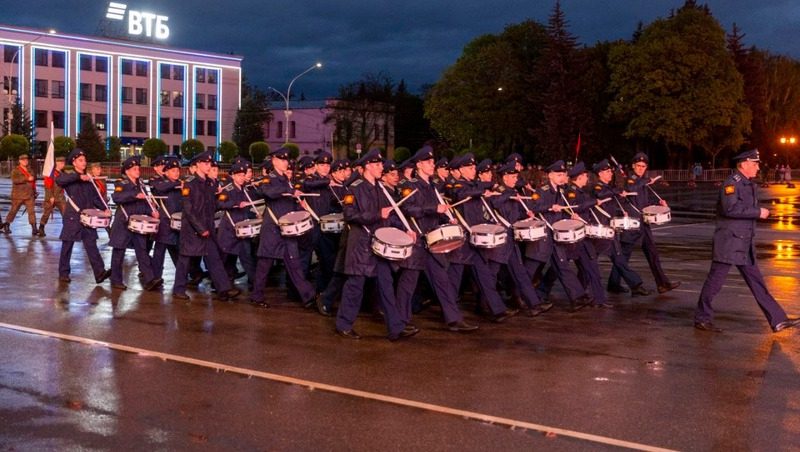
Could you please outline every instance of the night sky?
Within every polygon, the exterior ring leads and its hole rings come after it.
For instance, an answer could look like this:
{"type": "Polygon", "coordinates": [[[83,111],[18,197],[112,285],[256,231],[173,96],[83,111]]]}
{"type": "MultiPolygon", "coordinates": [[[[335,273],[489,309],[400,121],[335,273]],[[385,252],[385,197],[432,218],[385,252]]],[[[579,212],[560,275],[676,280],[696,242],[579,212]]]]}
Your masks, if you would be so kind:
{"type": "MultiPolygon", "coordinates": [[[[333,1],[283,0],[242,1],[183,0],[165,1],[143,0],[116,0],[132,9],[168,15],[171,34],[167,46],[243,55],[245,76],[260,87],[274,86],[284,91],[290,79],[319,60],[325,68],[306,75],[293,86],[293,94],[303,92],[310,100],[334,96],[339,85],[357,80],[364,74],[384,71],[396,81],[404,78],[412,91],[418,91],[423,84],[436,82],[444,68],[453,63],[466,43],[480,34],[501,32],[505,25],[531,19],[546,22],[555,1],[521,0],[337,0],[333,1]]],[[[800,24],[800,3],[795,0],[763,0],[759,2],[739,0],[707,1],[714,16],[728,31],[735,22],[746,35],[744,43],[799,58],[800,48],[796,43],[800,24]]],[[[630,37],[639,21],[647,23],[682,5],[684,0],[563,0],[562,4],[572,32],[585,44],[630,37]]],[[[109,2],[94,0],[0,0],[0,23],[39,28],[56,28],[59,32],[95,35],[109,2]]]]}

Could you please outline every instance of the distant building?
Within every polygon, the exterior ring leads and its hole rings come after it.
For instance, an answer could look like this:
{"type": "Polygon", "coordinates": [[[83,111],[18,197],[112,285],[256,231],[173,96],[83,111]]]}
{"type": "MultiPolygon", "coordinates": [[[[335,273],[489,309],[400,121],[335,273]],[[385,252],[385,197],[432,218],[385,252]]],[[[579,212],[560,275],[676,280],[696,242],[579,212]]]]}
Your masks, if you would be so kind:
{"type": "Polygon", "coordinates": [[[393,156],[394,148],[394,118],[392,109],[384,105],[373,104],[371,108],[347,116],[351,117],[352,127],[346,127],[338,121],[334,106],[341,101],[330,99],[323,101],[291,101],[287,131],[286,113],[279,102],[271,103],[272,120],[264,124],[264,136],[271,149],[275,149],[285,144],[288,131],[288,142],[295,144],[300,148],[300,155],[316,155],[319,149],[331,152],[335,158],[343,158],[349,155],[355,155],[359,141],[365,148],[379,147],[384,149],[389,157],[393,156]],[[359,140],[361,127],[364,122],[363,140],[359,140]],[[337,124],[342,126],[337,134],[337,124]]]}
{"type": "Polygon", "coordinates": [[[148,138],[155,137],[165,141],[173,153],[177,153],[182,142],[190,138],[197,138],[209,149],[216,149],[221,141],[230,139],[241,96],[241,67],[242,57],[174,48],[150,43],[58,33],[19,27],[0,25],[0,73],[4,77],[0,98],[4,121],[8,120],[14,100],[18,95],[34,121],[37,145],[45,149],[49,134],[50,121],[54,124],[55,134],[76,137],[86,121],[94,123],[102,137],[117,136],[121,138],[127,155],[148,138]]]}

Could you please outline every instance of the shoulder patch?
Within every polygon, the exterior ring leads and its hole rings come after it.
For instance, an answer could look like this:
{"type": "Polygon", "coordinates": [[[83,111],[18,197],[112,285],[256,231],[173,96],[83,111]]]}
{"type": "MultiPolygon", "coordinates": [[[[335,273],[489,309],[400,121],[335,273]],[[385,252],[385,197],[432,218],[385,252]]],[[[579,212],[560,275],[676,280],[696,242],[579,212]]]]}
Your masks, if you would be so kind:
{"type": "Polygon", "coordinates": [[[726,185],[724,188],[724,193],[727,195],[731,195],[735,193],[735,186],[733,185],[726,185]]]}
{"type": "Polygon", "coordinates": [[[741,178],[739,174],[735,174],[731,177],[737,182],[741,181],[741,178]]]}
{"type": "Polygon", "coordinates": [[[181,192],[183,197],[189,196],[190,192],[190,188],[188,187],[184,187],[181,192]]]}
{"type": "Polygon", "coordinates": [[[352,194],[346,194],[343,199],[343,204],[347,205],[351,205],[353,204],[355,200],[355,196],[352,194]]]}
{"type": "Polygon", "coordinates": [[[540,195],[537,193],[533,193],[531,197],[535,201],[540,199],[540,195]]]}
{"type": "Polygon", "coordinates": [[[189,182],[195,179],[196,177],[194,175],[190,175],[186,177],[184,181],[187,182],[189,182]]]}
{"type": "Polygon", "coordinates": [[[545,185],[539,188],[544,191],[548,191],[550,188],[550,186],[549,185],[545,185]]]}
{"type": "Polygon", "coordinates": [[[598,192],[602,190],[602,186],[600,185],[595,185],[594,189],[596,190],[594,191],[598,191],[598,192]]]}
{"type": "Polygon", "coordinates": [[[444,186],[449,189],[454,187],[453,186],[453,185],[449,183],[444,186]]]}
{"type": "Polygon", "coordinates": [[[571,199],[576,198],[576,193],[574,192],[569,192],[567,195],[567,197],[571,199]]]}
{"type": "Polygon", "coordinates": [[[235,187],[234,186],[233,184],[228,184],[223,187],[223,190],[228,191],[233,191],[235,187]]]}
{"type": "Polygon", "coordinates": [[[302,188],[302,184],[298,183],[294,185],[294,188],[298,190],[302,188]]]}
{"type": "Polygon", "coordinates": [[[274,178],[278,177],[278,175],[275,171],[271,171],[269,174],[268,172],[268,176],[274,178]]]}
{"type": "Polygon", "coordinates": [[[628,178],[627,182],[630,186],[631,185],[635,183],[634,179],[629,179],[628,178]]]}
{"type": "Polygon", "coordinates": [[[404,198],[411,194],[413,190],[411,188],[405,187],[407,188],[403,188],[401,192],[401,196],[404,198]]]}
{"type": "Polygon", "coordinates": [[[350,184],[351,187],[355,187],[359,185],[363,182],[363,179],[358,179],[354,181],[350,184]]]}
{"type": "Polygon", "coordinates": [[[224,192],[218,194],[218,200],[222,202],[226,201],[228,198],[227,194],[224,193],[224,192]]]}
{"type": "Polygon", "coordinates": [[[455,188],[462,188],[463,186],[464,185],[460,184],[457,183],[452,186],[455,188]]]}
{"type": "Polygon", "coordinates": [[[412,183],[416,183],[418,180],[415,178],[411,178],[407,180],[409,181],[408,182],[412,183]]]}
{"type": "Polygon", "coordinates": [[[123,187],[119,185],[116,185],[114,191],[117,192],[121,192],[123,191],[123,187]]]}

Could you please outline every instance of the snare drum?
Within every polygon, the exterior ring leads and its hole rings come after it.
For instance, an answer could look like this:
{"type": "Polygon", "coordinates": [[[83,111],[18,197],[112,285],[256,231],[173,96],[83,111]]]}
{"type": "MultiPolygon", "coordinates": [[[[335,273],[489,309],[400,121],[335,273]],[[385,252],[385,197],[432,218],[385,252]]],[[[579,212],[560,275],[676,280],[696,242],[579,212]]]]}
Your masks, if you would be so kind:
{"type": "Polygon", "coordinates": [[[327,233],[340,233],[344,231],[345,224],[342,213],[332,213],[320,217],[320,231],[327,233]]]}
{"type": "Polygon", "coordinates": [[[659,225],[667,223],[671,221],[671,213],[670,208],[663,206],[653,205],[655,206],[649,206],[642,209],[642,216],[645,223],[656,225],[659,225]]]}
{"type": "Polygon", "coordinates": [[[86,227],[95,228],[105,228],[110,225],[111,217],[110,212],[97,209],[85,209],[80,212],[80,223],[86,227]]]}
{"type": "Polygon", "coordinates": [[[546,225],[544,222],[537,220],[530,219],[526,220],[522,220],[515,222],[512,226],[515,241],[531,242],[539,240],[547,236],[546,229],[546,225]]]}
{"type": "Polygon", "coordinates": [[[629,217],[616,217],[611,219],[610,226],[616,230],[635,230],[640,228],[640,222],[636,219],[629,217]]]}
{"type": "Polygon", "coordinates": [[[235,225],[235,233],[237,238],[246,239],[252,238],[258,236],[260,233],[263,221],[262,219],[258,218],[254,219],[249,219],[237,222],[235,225]]]}
{"type": "Polygon", "coordinates": [[[590,224],[585,226],[586,230],[586,235],[591,238],[600,239],[613,239],[615,235],[615,231],[612,227],[599,224],[590,224]]]}
{"type": "Polygon", "coordinates": [[[552,224],[554,239],[555,241],[561,243],[577,243],[585,237],[586,233],[585,224],[579,220],[563,219],[552,224]]]}
{"type": "Polygon", "coordinates": [[[496,248],[506,243],[508,238],[508,233],[505,228],[499,225],[486,223],[488,224],[479,224],[472,227],[470,234],[470,243],[474,246],[480,248],[496,248]]]}
{"type": "Polygon", "coordinates": [[[131,215],[128,220],[128,230],[135,233],[145,235],[154,234],[158,232],[159,220],[146,215],[131,215]]]}
{"type": "Polygon", "coordinates": [[[396,228],[390,227],[376,229],[372,238],[371,245],[372,250],[375,254],[388,260],[396,261],[403,260],[411,256],[414,241],[404,232],[396,228]]]}
{"type": "Polygon", "coordinates": [[[462,246],[466,240],[464,232],[460,225],[443,225],[425,234],[426,243],[431,253],[438,254],[442,254],[450,252],[462,246]]]}
{"type": "Polygon", "coordinates": [[[313,228],[313,224],[311,216],[308,211],[293,211],[282,216],[278,219],[278,223],[281,235],[291,237],[300,236],[311,230],[313,228]]]}
{"type": "Polygon", "coordinates": [[[181,227],[182,217],[182,212],[175,212],[170,215],[170,228],[174,230],[180,231],[181,227]]]}

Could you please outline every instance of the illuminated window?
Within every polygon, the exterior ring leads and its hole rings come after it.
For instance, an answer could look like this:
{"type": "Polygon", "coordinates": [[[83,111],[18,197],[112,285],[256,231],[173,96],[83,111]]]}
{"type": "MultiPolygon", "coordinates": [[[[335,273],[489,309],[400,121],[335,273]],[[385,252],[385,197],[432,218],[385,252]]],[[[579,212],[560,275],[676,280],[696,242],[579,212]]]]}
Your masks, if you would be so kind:
{"type": "Polygon", "coordinates": [[[166,90],[162,90],[160,94],[160,105],[163,106],[169,106],[170,104],[170,92],[166,90]]]}
{"type": "Polygon", "coordinates": [[[204,83],[205,81],[205,76],[206,72],[204,68],[196,68],[196,74],[195,78],[197,83],[204,83]]]}
{"type": "Polygon", "coordinates": [[[179,91],[173,91],[172,95],[173,97],[173,101],[172,106],[175,107],[183,107],[184,103],[183,102],[183,93],[179,91]]]}
{"type": "Polygon", "coordinates": [[[107,124],[107,118],[106,114],[95,114],[95,125],[98,130],[102,131],[106,130],[107,124]]]}
{"type": "Polygon", "coordinates": [[[13,77],[3,76],[3,94],[16,94],[18,91],[18,77],[13,77]]]}
{"type": "Polygon", "coordinates": [[[208,70],[207,73],[207,83],[214,84],[218,83],[217,82],[217,76],[218,72],[214,70],[208,70]]]}

